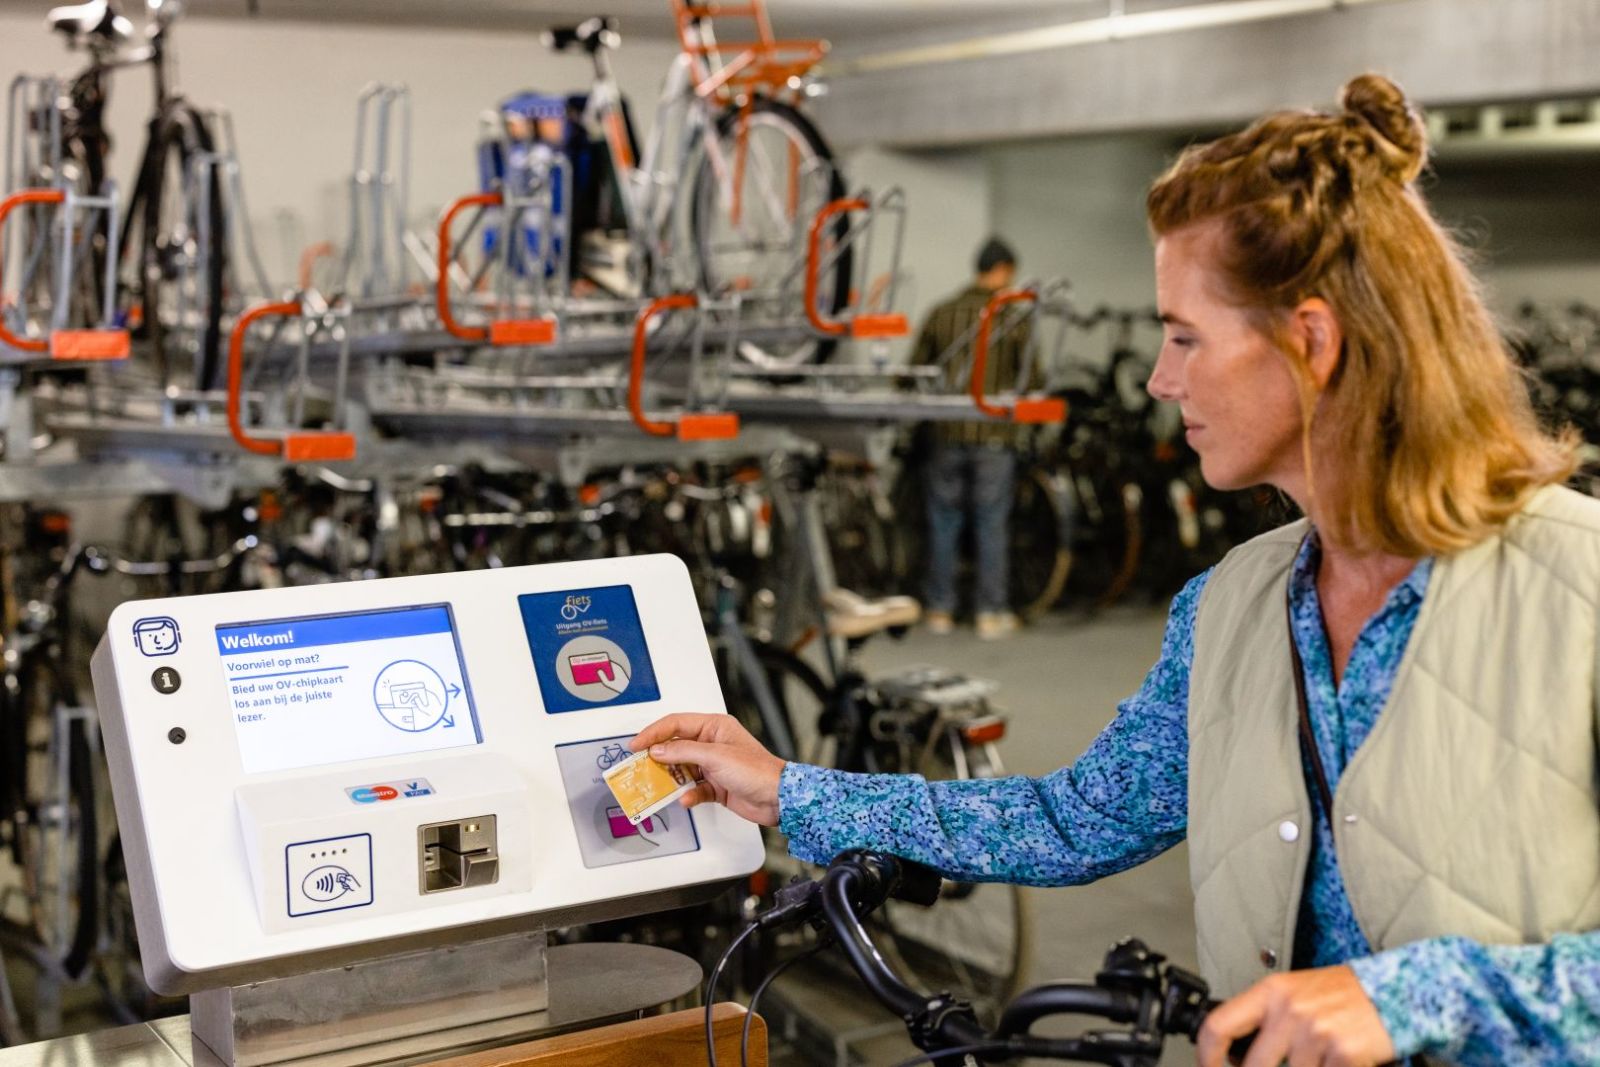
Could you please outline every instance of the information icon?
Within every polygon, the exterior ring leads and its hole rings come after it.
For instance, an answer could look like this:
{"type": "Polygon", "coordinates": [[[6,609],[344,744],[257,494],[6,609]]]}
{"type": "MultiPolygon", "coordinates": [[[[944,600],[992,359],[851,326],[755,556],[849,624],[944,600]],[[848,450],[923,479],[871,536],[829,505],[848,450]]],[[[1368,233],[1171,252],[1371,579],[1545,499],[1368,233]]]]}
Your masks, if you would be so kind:
{"type": "Polygon", "coordinates": [[[373,698],[378,712],[392,727],[409,732],[422,732],[441,725],[447,728],[455,725],[453,717],[447,714],[451,697],[461,694],[459,686],[447,684],[439,672],[427,664],[417,660],[401,660],[389,664],[379,674],[374,683],[373,698]]]}

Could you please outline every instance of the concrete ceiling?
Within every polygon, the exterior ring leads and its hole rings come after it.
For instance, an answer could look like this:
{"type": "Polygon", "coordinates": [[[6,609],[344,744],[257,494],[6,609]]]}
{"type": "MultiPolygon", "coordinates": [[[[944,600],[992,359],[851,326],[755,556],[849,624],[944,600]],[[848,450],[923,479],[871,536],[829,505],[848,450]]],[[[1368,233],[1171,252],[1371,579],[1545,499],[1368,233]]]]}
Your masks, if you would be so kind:
{"type": "MultiPolygon", "coordinates": [[[[422,25],[479,30],[516,30],[532,32],[549,25],[574,22],[601,12],[619,18],[624,36],[662,37],[673,33],[669,0],[603,0],[584,2],[553,0],[185,0],[186,11],[196,17],[257,17],[269,19],[422,25]]],[[[1023,0],[804,0],[769,0],[767,9],[779,37],[820,36],[845,45],[853,38],[935,29],[980,32],[1031,21],[1065,21],[1103,15],[1115,4],[1130,12],[1192,3],[1196,0],[1023,0]]],[[[11,13],[37,11],[41,17],[50,5],[32,0],[0,0],[0,11],[11,13]]],[[[123,11],[137,19],[142,4],[137,0],[120,0],[123,11]]]]}

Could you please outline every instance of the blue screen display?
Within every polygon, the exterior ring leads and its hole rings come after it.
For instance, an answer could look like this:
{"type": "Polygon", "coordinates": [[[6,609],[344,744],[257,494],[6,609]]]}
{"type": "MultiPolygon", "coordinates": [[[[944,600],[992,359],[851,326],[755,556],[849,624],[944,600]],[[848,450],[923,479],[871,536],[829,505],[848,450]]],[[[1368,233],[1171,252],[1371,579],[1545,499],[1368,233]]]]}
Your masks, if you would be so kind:
{"type": "Polygon", "coordinates": [[[217,625],[215,635],[244,771],[258,773],[478,744],[482,739],[449,605],[438,604],[383,610],[217,625]]]}

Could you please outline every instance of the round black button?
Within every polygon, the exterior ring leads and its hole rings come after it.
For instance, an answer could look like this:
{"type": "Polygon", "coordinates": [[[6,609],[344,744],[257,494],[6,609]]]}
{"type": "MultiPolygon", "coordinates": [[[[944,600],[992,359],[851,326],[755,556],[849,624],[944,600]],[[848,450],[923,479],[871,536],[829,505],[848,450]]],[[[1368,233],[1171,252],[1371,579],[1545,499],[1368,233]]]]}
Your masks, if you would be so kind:
{"type": "Polygon", "coordinates": [[[167,666],[157,668],[152,674],[151,679],[152,686],[158,693],[167,694],[177,692],[182,684],[180,674],[174,669],[167,666]]]}

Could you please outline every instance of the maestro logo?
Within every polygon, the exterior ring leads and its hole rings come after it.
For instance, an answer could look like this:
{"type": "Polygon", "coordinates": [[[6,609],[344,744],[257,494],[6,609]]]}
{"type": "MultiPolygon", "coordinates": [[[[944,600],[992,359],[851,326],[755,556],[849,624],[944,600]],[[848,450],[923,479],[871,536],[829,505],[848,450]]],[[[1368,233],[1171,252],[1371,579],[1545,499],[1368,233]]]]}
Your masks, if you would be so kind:
{"type": "Polygon", "coordinates": [[[430,782],[424,778],[418,777],[344,788],[349,799],[355,804],[375,804],[399,799],[427,797],[435,795],[435,791],[430,782]]]}
{"type": "Polygon", "coordinates": [[[357,803],[367,804],[393,800],[399,797],[399,791],[391,785],[378,785],[374,786],[359,787],[349,791],[350,798],[357,803]]]}

